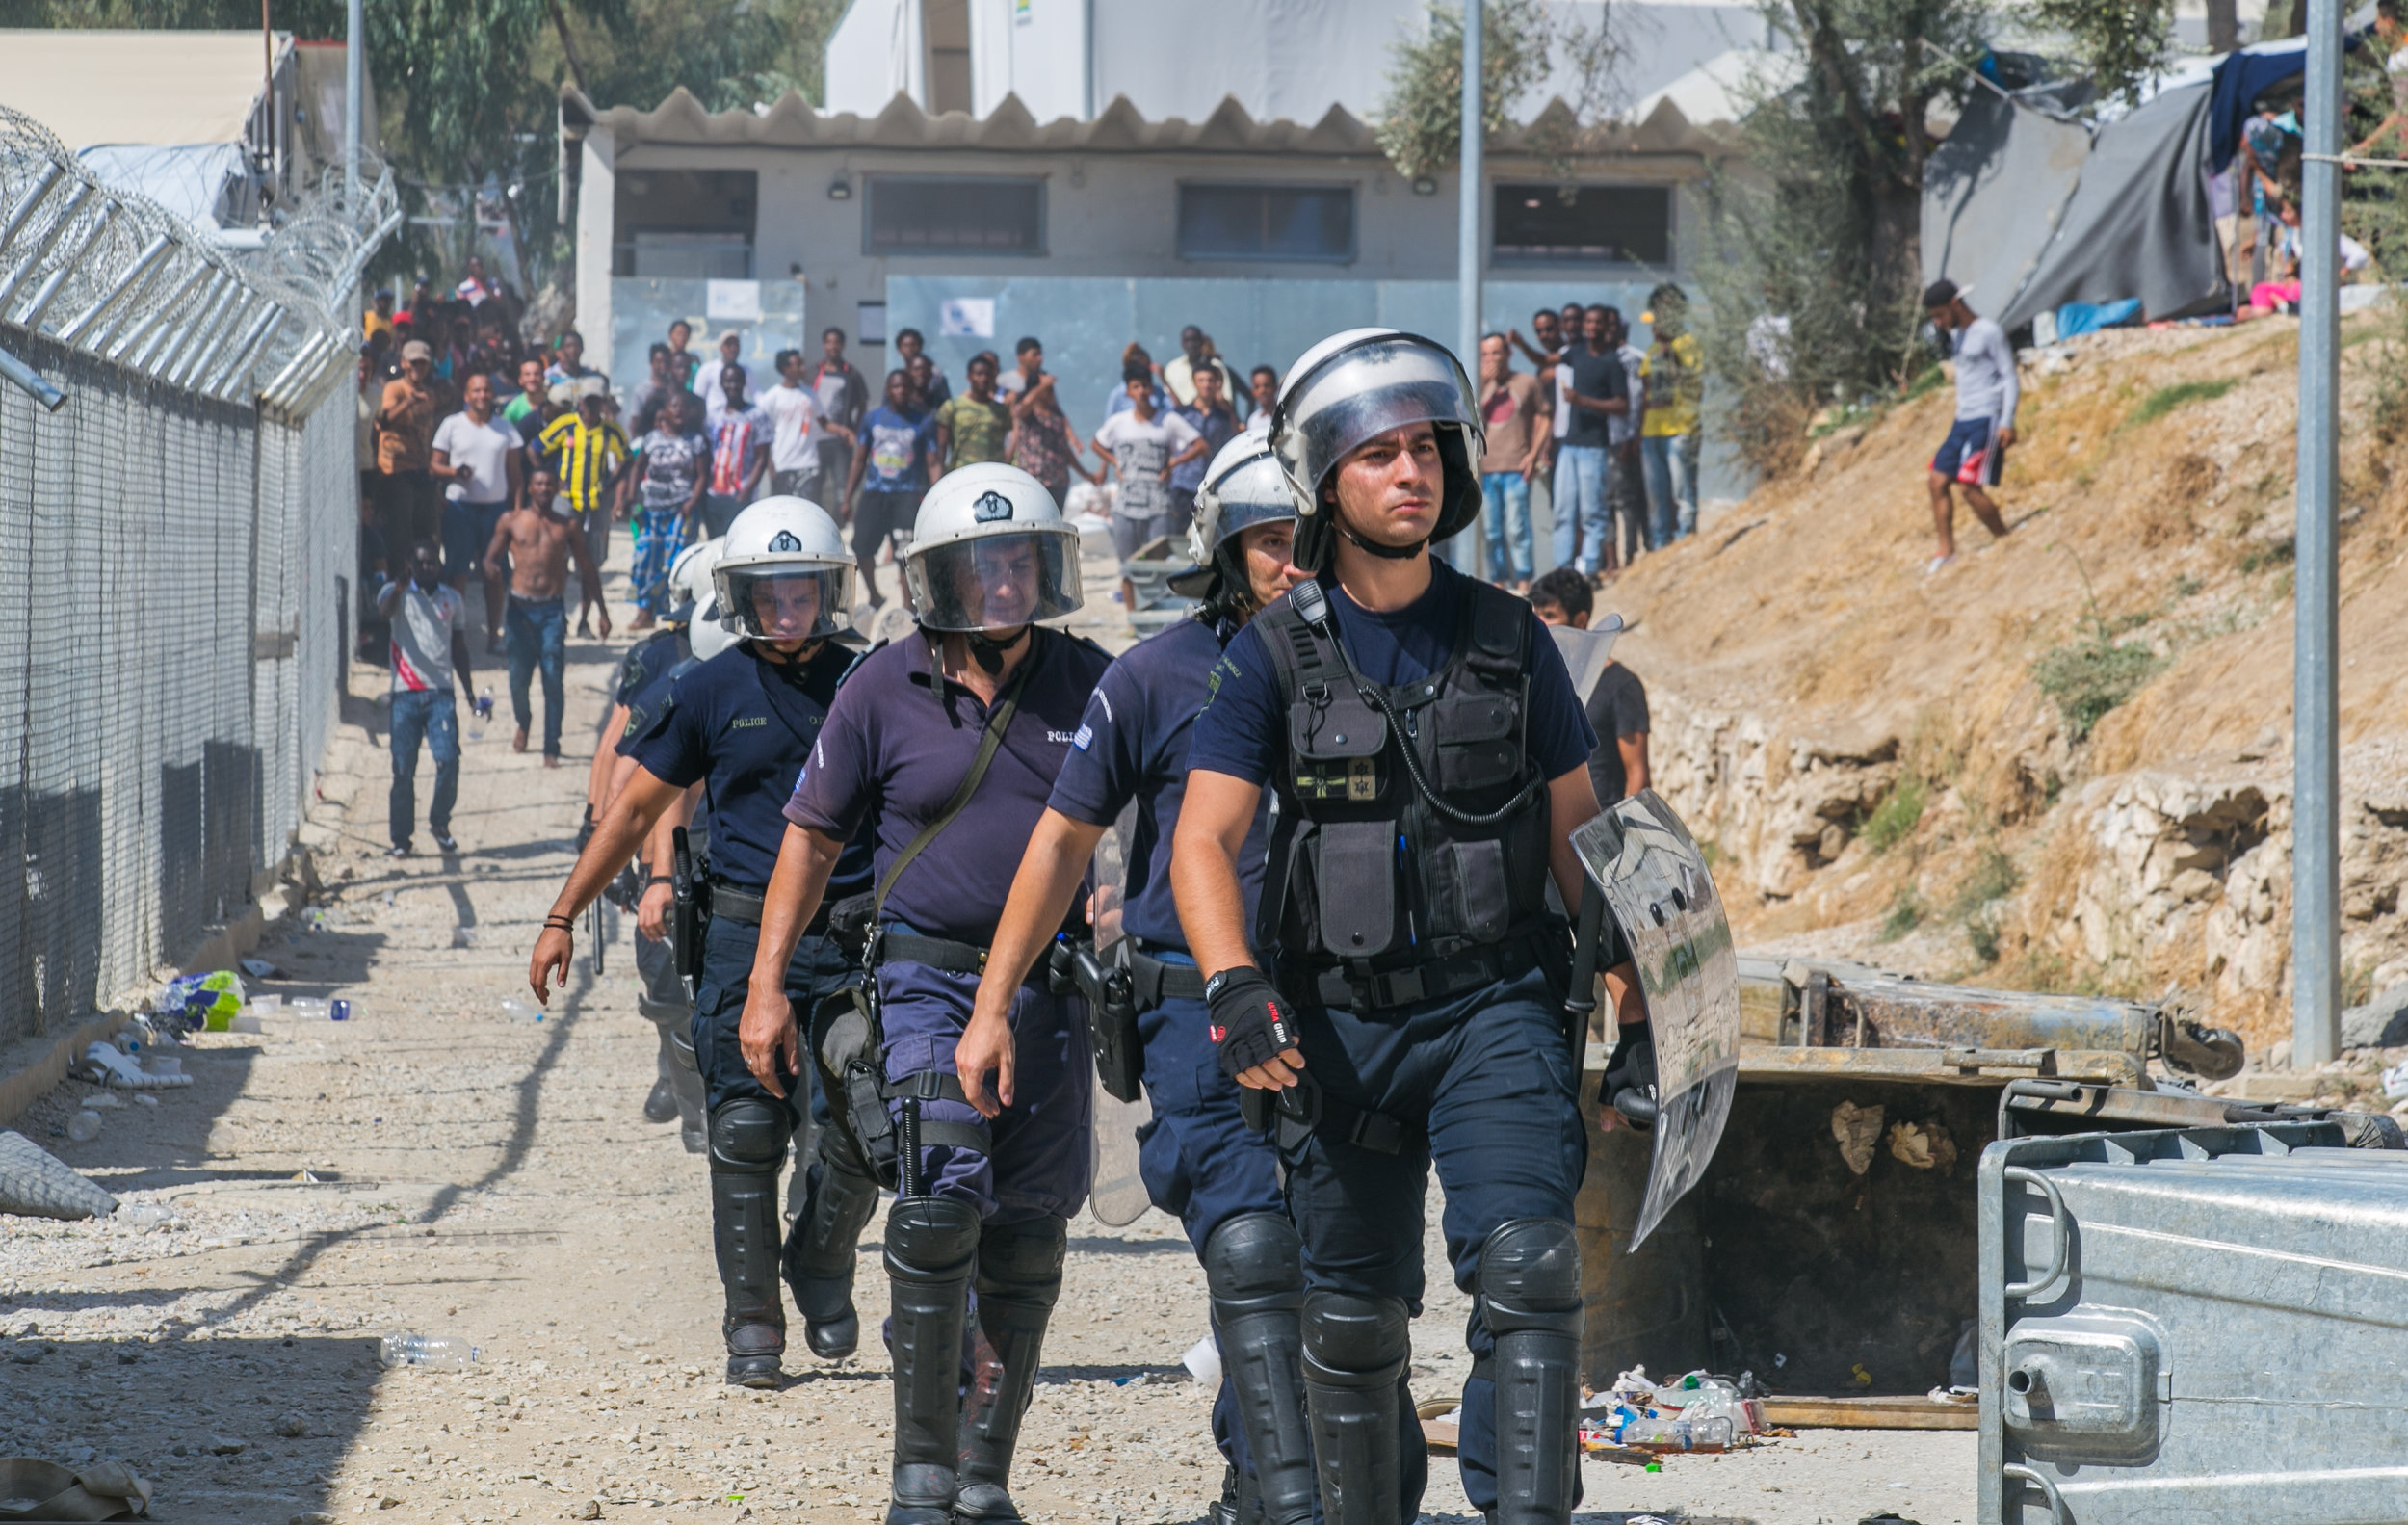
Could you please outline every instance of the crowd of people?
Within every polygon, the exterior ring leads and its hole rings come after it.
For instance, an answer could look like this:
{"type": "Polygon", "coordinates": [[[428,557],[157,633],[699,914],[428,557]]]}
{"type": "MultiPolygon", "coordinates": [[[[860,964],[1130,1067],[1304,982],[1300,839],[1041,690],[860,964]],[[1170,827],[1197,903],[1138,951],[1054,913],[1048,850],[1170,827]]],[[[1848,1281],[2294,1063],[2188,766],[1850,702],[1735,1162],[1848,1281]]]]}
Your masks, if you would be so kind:
{"type": "Polygon", "coordinates": [[[1478,381],[1427,339],[1358,329],[1242,379],[1192,327],[1167,364],[1132,344],[1091,435],[1075,430],[1036,338],[970,359],[957,391],[908,329],[875,392],[833,328],[756,379],[734,331],[700,358],[676,324],[622,396],[568,334],[522,353],[483,309],[507,302],[474,269],[454,297],[379,295],[361,391],[372,445],[362,513],[392,669],[392,852],[410,851],[420,748],[437,763],[427,825],[448,855],[479,593],[488,655],[508,651],[519,749],[531,746],[533,677],[545,688],[544,762],[560,762],[568,587],[609,637],[600,573],[614,518],[633,528],[632,627],[573,868],[531,957],[537,997],[566,974],[581,915],[604,892],[637,913],[641,1011],[661,1032],[648,1116],[706,1156],[730,1383],[781,1386],[789,1294],[817,1357],[856,1350],[855,1245],[884,1190],[896,1415],[890,1523],[1011,1522],[1010,1464],[1093,1157],[1090,1061],[1107,1090],[1153,1102],[1140,1171],[1153,1203],[1182,1220],[1204,1270],[1225,1377],[1215,1409],[1227,1522],[1411,1519],[1426,1470],[1401,1356],[1422,1258],[1421,1196],[1433,1161],[1446,1185],[1453,1274],[1479,1296],[1461,1452],[1467,1491],[1484,1512],[1566,1521],[1574,1499],[1580,1273],[1571,1199],[1587,1147],[1563,1039],[1579,965],[1602,970],[1619,1034],[1601,1104],[1653,1107],[1647,1011],[1625,949],[1596,922],[1577,945],[1558,907],[1584,904],[1567,833],[1649,782],[1644,685],[1612,662],[1576,693],[1555,626],[1587,626],[1601,578],[1693,528],[1695,350],[1670,287],[1651,302],[1656,346],[1638,351],[1611,307],[1555,312],[1482,345],[1478,381]],[[1110,484],[1111,539],[1124,562],[1171,538],[1198,564],[1172,584],[1196,610],[1116,658],[1050,623],[1083,607],[1079,529],[1064,513],[1074,482],[1110,484]],[[913,632],[861,655],[854,630],[890,559],[913,632]],[[1557,565],[1533,569],[1530,489],[1554,484],[1557,565]],[[1089,883],[1102,834],[1134,809],[1124,883],[1089,883]],[[1436,554],[1485,518],[1495,532],[1485,579],[1436,554]],[[791,1155],[803,1170],[788,1225],[777,1183],[791,1155]],[[1259,896],[1280,928],[1257,950],[1259,896]]]}

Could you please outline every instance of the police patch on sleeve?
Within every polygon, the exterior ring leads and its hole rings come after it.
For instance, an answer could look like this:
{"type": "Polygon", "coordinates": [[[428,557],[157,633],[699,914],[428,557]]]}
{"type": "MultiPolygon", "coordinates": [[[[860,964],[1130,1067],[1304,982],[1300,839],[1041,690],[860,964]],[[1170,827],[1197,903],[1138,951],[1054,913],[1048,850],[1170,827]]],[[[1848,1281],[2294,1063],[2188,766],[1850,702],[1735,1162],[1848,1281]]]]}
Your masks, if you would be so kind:
{"type": "Polygon", "coordinates": [[[1093,726],[1083,723],[1072,738],[1072,746],[1083,751],[1089,750],[1093,738],[1093,726]]]}

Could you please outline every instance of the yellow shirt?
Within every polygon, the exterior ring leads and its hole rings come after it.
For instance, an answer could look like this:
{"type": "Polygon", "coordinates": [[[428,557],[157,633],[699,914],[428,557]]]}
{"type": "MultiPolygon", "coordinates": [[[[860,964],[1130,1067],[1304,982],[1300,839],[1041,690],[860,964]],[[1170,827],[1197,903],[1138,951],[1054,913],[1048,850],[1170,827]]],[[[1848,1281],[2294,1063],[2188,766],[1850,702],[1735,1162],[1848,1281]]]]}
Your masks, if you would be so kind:
{"type": "Polygon", "coordinates": [[[371,309],[365,313],[363,320],[363,343],[380,331],[390,336],[393,331],[393,323],[391,319],[371,309]]]}
{"type": "Polygon", "coordinates": [[[1695,337],[1686,332],[1672,338],[1657,338],[1642,368],[1646,404],[1642,429],[1643,438],[1689,434],[1697,430],[1703,384],[1702,353],[1695,337]]]}

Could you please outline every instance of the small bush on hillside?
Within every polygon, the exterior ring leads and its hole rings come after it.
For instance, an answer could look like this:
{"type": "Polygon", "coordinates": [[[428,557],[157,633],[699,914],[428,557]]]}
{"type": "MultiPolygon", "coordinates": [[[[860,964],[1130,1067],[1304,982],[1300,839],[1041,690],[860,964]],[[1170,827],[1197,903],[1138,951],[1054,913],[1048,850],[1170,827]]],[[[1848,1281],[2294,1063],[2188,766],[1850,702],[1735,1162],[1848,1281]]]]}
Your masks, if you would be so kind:
{"type": "Polygon", "coordinates": [[[2132,697],[2155,673],[2161,660],[2144,644],[2114,641],[2104,626],[2095,625],[2083,635],[2044,654],[2031,668],[2034,682],[2057,705],[2076,742],[2084,740],[2104,717],[2132,697]]]}
{"type": "Polygon", "coordinates": [[[1910,774],[1902,777],[1866,820],[1861,834],[1873,854],[1884,853],[1913,832],[1926,804],[1927,789],[1923,779],[1910,774]]]}
{"type": "Polygon", "coordinates": [[[2178,382],[2159,389],[2134,408],[2125,421],[2126,427],[2140,427],[2158,421],[2181,407],[2193,402],[2212,401],[2228,393],[2238,384],[2238,378],[2178,382]]]}
{"type": "Polygon", "coordinates": [[[1901,888],[1886,915],[1876,934],[1876,941],[1886,943],[1901,938],[1921,924],[1927,912],[1912,884],[1901,888]]]}

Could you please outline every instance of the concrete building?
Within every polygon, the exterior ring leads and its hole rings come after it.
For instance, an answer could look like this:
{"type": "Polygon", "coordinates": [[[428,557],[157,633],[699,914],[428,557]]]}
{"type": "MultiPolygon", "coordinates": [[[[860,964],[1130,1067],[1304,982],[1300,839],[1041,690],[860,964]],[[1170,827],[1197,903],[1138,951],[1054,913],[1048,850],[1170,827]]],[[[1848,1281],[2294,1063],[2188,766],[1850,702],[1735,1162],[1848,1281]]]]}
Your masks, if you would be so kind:
{"type": "MultiPolygon", "coordinates": [[[[829,43],[825,112],[792,97],[747,111],[707,112],[682,90],[648,110],[563,92],[561,121],[575,200],[579,328],[622,386],[640,379],[645,348],[682,316],[704,337],[730,326],[746,332],[748,360],[791,345],[816,355],[823,328],[844,329],[864,370],[881,372],[886,335],[914,327],[956,384],[970,355],[1040,336],[1076,428],[1093,428],[1131,339],[1168,359],[1184,324],[1200,325],[1232,366],[1284,366],[1312,340],[1348,326],[1383,322],[1445,337],[1455,333],[1456,182],[1453,171],[1412,182],[1396,172],[1370,127],[1395,42],[1420,15],[1418,0],[1254,1],[1175,10],[1118,0],[855,0],[829,43]]],[[[1487,145],[1482,321],[1527,329],[1533,309],[1570,300],[1616,302],[1636,319],[1652,285],[1689,268],[1705,216],[1698,182],[1737,146],[1727,121],[1753,59],[1754,12],[1722,5],[1676,5],[1651,24],[1681,40],[1622,76],[1650,87],[1615,123],[1581,125],[1561,100],[1539,100],[1487,145]]]]}

